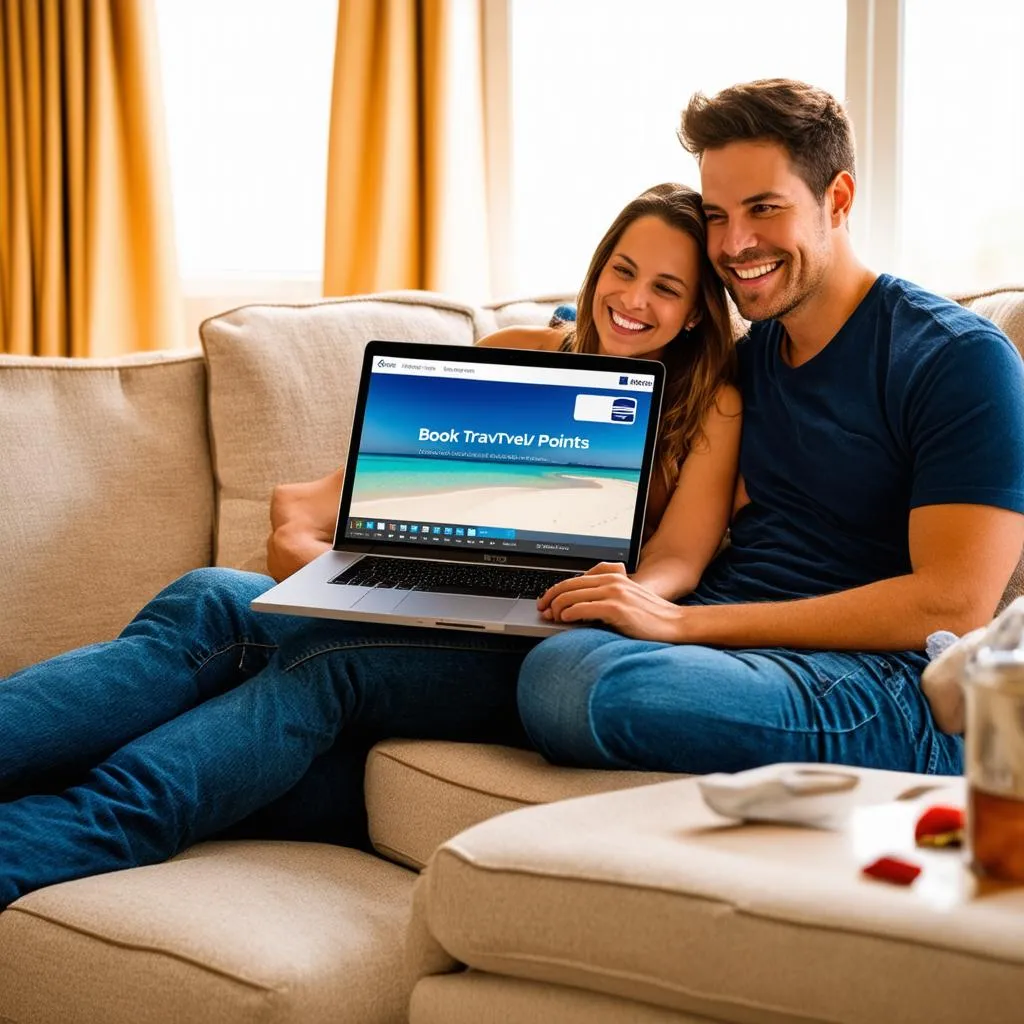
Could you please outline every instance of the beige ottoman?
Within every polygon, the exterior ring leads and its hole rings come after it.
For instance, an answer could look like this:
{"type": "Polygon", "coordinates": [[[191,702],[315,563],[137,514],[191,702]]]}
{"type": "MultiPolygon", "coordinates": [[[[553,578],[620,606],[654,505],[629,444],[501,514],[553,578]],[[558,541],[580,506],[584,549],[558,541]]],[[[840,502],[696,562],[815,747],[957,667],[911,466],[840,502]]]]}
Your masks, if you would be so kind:
{"type": "Polygon", "coordinates": [[[222,1024],[293,1022],[314,1024],[399,1024],[406,1019],[408,994],[402,953],[415,874],[366,854],[321,844],[233,842],[203,844],[167,863],[56,885],[21,898],[0,916],[0,1020],[26,1024],[222,1024]]]}
{"type": "Polygon", "coordinates": [[[437,851],[417,886],[409,953],[414,978],[410,1024],[464,1024],[484,1020],[498,1024],[718,1021],[960,1024],[970,1021],[1017,1023],[1024,1019],[1024,889],[976,885],[955,851],[918,852],[913,846],[913,822],[929,803],[962,801],[962,781],[856,769],[861,778],[856,809],[847,829],[833,832],[792,827],[734,824],[705,808],[694,780],[676,781],[521,810],[482,824],[452,839],[437,851]],[[914,857],[926,868],[911,888],[901,888],[864,878],[859,869],[885,852],[914,857]],[[921,796],[921,786],[940,785],[921,796]]]}

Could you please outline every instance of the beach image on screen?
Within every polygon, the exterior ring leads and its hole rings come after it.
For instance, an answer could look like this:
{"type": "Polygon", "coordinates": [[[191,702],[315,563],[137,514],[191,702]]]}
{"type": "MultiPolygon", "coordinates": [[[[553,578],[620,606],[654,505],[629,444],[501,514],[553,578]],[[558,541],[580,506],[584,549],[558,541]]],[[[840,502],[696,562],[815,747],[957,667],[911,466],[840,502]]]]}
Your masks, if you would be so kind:
{"type": "Polygon", "coordinates": [[[375,374],[371,379],[349,514],[414,522],[453,522],[508,529],[607,538],[628,538],[632,531],[650,397],[639,393],[624,405],[621,395],[583,387],[375,374]]]}

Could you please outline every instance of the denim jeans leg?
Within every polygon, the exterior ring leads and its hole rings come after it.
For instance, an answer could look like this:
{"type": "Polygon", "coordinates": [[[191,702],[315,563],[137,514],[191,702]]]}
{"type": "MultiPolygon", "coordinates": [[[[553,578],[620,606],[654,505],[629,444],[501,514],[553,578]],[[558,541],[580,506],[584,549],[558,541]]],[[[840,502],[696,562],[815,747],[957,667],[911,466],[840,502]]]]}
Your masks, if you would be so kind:
{"type": "Polygon", "coordinates": [[[336,741],[324,754],[317,756],[295,786],[234,824],[212,832],[208,838],[218,840],[266,840],[316,842],[347,846],[368,852],[372,850],[364,794],[366,763],[372,743],[347,734],[344,740],[336,741]]]}
{"type": "Polygon", "coordinates": [[[225,691],[262,669],[284,631],[296,627],[294,618],[254,614],[248,603],[274,583],[268,577],[222,569],[193,570],[167,587],[143,608],[117,639],[75,650],[17,672],[0,683],[0,799],[13,788],[33,787],[41,775],[55,772],[64,775],[85,771],[120,747],[210,697],[225,691]]]}
{"type": "MultiPolygon", "coordinates": [[[[311,797],[299,785],[313,764],[338,742],[364,752],[373,741],[390,735],[523,743],[515,702],[515,682],[521,659],[532,643],[514,638],[345,623],[311,623],[288,635],[263,671],[127,744],[92,771],[83,783],[61,794],[29,796],[0,806],[0,908],[27,891],[63,880],[161,861],[191,844],[234,825],[292,791],[311,797]]],[[[338,800],[359,800],[350,820],[361,821],[362,801],[343,772],[317,796],[324,804],[307,812],[306,819],[346,814],[338,800]]]]}
{"type": "Polygon", "coordinates": [[[515,705],[516,673],[523,656],[537,641],[512,637],[505,638],[462,632],[406,630],[364,625],[355,635],[327,624],[307,627],[282,647],[282,672],[296,679],[316,675],[325,689],[337,693],[342,703],[343,730],[338,741],[315,760],[294,788],[217,837],[276,837],[338,843],[369,848],[363,786],[366,755],[374,743],[385,738],[445,739],[527,746],[515,705]]]}
{"type": "Polygon", "coordinates": [[[533,743],[551,760],[574,765],[699,773],[740,770],[783,761],[840,763],[922,772],[960,772],[962,764],[962,740],[937,731],[917,681],[924,659],[915,654],[859,653],[775,649],[723,650],[695,645],[668,645],[633,641],[601,629],[572,631],[544,641],[525,660],[519,686],[519,707],[524,726],[533,743]]]}

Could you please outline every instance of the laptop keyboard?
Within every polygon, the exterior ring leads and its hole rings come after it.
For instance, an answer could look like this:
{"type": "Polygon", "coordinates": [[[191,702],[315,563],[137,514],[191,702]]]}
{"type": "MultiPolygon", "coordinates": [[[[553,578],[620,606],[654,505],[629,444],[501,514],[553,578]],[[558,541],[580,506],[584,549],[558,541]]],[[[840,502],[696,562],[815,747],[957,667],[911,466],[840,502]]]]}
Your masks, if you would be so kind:
{"type": "Polygon", "coordinates": [[[536,599],[554,584],[578,574],[525,568],[487,566],[456,563],[440,563],[417,560],[376,556],[365,556],[329,582],[335,584],[367,586],[382,589],[400,589],[440,593],[447,593],[514,598],[522,597],[536,599]]]}

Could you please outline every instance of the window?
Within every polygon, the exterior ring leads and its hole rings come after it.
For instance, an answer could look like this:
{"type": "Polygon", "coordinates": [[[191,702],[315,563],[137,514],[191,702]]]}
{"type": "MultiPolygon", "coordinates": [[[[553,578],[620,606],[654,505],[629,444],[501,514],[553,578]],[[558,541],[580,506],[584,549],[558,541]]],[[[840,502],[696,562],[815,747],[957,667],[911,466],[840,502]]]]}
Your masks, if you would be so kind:
{"type": "Polygon", "coordinates": [[[512,164],[510,192],[510,278],[501,289],[512,294],[577,290],[595,246],[621,207],[643,189],[660,181],[679,181],[699,187],[698,169],[675,138],[680,112],[694,90],[712,93],[734,82],[764,77],[796,77],[819,85],[840,97],[844,95],[846,48],[846,0],[781,0],[770,7],[748,0],[717,6],[653,0],[560,0],[556,3],[510,0],[510,44],[512,164]]]}
{"type": "MultiPolygon", "coordinates": [[[[487,44],[494,121],[490,161],[495,296],[577,290],[599,237],[621,207],[646,186],[669,179],[699,185],[698,169],[674,137],[680,111],[695,89],[710,93],[736,81],[787,75],[812,82],[847,100],[858,131],[860,195],[851,226],[861,255],[873,266],[903,274],[936,291],[964,290],[1022,279],[1018,240],[1024,234],[1024,135],[1018,128],[1024,99],[1024,64],[1016,54],[1024,34],[1024,7],[988,0],[782,0],[771,6],[744,0],[717,7],[672,0],[486,0],[492,29],[487,44]],[[903,46],[896,46],[902,10],[903,46]]],[[[298,299],[318,296],[323,246],[327,151],[337,8],[337,0],[156,0],[180,266],[187,292],[229,294],[231,281],[243,281],[245,294],[298,299]]]]}
{"type": "Polygon", "coordinates": [[[246,280],[310,279],[316,296],[322,271],[327,149],[338,0],[307,0],[289,5],[276,0],[159,0],[156,5],[179,261],[187,292],[203,291],[202,281],[246,280]]]}
{"type": "Polygon", "coordinates": [[[1024,278],[1024,135],[1021,111],[1024,104],[1024,65],[1020,53],[1024,30],[1024,8],[997,0],[905,0],[902,137],[901,225],[900,273],[937,292],[962,291],[1019,282],[1024,278]]]}

